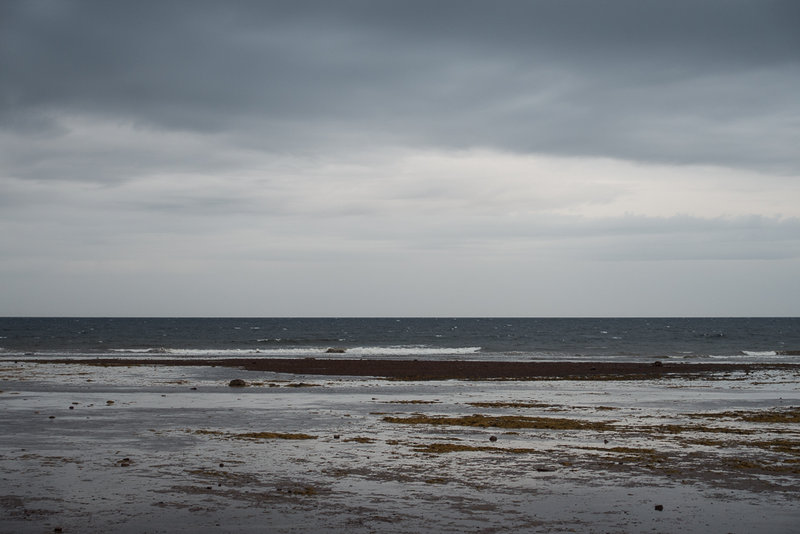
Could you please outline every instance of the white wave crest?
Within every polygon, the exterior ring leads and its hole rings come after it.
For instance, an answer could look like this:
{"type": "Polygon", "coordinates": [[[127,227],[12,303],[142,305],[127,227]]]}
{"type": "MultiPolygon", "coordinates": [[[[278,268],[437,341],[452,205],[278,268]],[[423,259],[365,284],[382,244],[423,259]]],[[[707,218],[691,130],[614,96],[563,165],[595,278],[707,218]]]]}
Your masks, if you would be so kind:
{"type": "Polygon", "coordinates": [[[439,347],[417,346],[389,346],[387,347],[355,347],[346,349],[346,354],[358,356],[424,356],[447,355],[463,355],[474,354],[480,351],[482,347],[439,347]]]}
{"type": "Polygon", "coordinates": [[[742,353],[747,356],[776,356],[778,352],[774,351],[747,351],[746,350],[742,351],[742,353]]]}
{"type": "MultiPolygon", "coordinates": [[[[167,355],[182,357],[200,357],[204,358],[223,357],[250,357],[256,355],[271,357],[309,357],[330,356],[328,349],[337,347],[325,346],[314,346],[316,347],[288,348],[209,349],[147,348],[135,348],[113,349],[109,352],[116,354],[143,357],[155,357],[167,355]]],[[[425,356],[452,356],[476,354],[480,351],[482,347],[435,347],[415,345],[411,346],[399,345],[383,347],[372,346],[345,348],[343,353],[336,353],[340,357],[373,357],[406,356],[410,357],[425,356]]]]}

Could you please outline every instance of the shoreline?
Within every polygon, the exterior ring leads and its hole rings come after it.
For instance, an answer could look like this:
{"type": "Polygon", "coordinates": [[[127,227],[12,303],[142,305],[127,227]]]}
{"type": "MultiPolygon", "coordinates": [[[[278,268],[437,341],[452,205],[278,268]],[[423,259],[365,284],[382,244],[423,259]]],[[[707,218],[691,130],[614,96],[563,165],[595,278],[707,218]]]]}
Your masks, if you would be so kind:
{"type": "Polygon", "coordinates": [[[649,363],[630,362],[538,361],[533,362],[462,360],[390,360],[368,359],[286,358],[163,359],[120,358],[85,358],[81,359],[16,359],[12,361],[33,363],[94,365],[107,367],[124,366],[227,367],[250,371],[273,372],[303,375],[358,376],[410,380],[431,380],[464,379],[468,380],[497,379],[521,380],[526,379],[656,379],[666,376],[702,375],[716,373],[746,372],[765,370],[800,370],[800,363],[676,363],[656,361],[649,363]]]}
{"type": "Polygon", "coordinates": [[[267,525],[280,534],[302,531],[363,534],[384,530],[389,522],[396,533],[504,531],[681,532],[793,532],[800,518],[800,432],[800,364],[704,363],[543,362],[316,359],[46,359],[0,360],[0,425],[0,465],[5,477],[0,499],[0,532],[219,531],[234,525],[241,532],[259,532],[267,525]],[[233,379],[244,379],[248,389],[231,387],[233,379]]]}

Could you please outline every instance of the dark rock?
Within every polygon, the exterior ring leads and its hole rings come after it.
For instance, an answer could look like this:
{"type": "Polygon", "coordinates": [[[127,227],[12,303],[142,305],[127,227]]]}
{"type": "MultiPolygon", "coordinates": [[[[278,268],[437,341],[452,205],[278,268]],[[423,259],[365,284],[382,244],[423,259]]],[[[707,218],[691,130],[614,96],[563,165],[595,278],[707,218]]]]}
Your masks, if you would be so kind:
{"type": "Polygon", "coordinates": [[[338,434],[336,434],[332,437],[335,439],[339,439],[340,437],[340,435],[338,434]]]}
{"type": "Polygon", "coordinates": [[[192,387],[189,389],[193,390],[197,390],[197,387],[192,387]]]}
{"type": "Polygon", "coordinates": [[[245,387],[248,385],[247,384],[244,380],[240,379],[234,379],[229,382],[229,387],[245,387]]]}
{"type": "Polygon", "coordinates": [[[224,467],[224,463],[220,463],[219,466],[220,468],[224,467]]]}
{"type": "Polygon", "coordinates": [[[653,368],[654,367],[662,367],[663,365],[664,364],[660,361],[656,361],[652,363],[653,368]]]}
{"type": "Polygon", "coordinates": [[[342,348],[329,348],[324,352],[328,353],[332,353],[341,354],[346,352],[346,349],[342,348]]]}
{"type": "Polygon", "coordinates": [[[660,505],[655,505],[654,508],[657,511],[663,511],[664,508],[663,505],[662,505],[658,504],[660,505]]]}
{"type": "Polygon", "coordinates": [[[498,438],[496,436],[492,435],[493,436],[490,436],[489,440],[492,442],[496,442],[498,438]]]}

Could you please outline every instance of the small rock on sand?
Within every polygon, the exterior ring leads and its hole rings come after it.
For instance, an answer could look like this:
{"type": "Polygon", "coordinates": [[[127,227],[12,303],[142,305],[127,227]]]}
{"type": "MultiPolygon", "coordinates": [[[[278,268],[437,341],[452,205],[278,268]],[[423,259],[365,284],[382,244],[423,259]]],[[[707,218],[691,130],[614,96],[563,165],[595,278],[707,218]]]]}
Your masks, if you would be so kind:
{"type": "Polygon", "coordinates": [[[228,387],[245,387],[248,385],[247,384],[244,380],[240,379],[237,378],[230,381],[228,385],[230,386],[228,387]]]}

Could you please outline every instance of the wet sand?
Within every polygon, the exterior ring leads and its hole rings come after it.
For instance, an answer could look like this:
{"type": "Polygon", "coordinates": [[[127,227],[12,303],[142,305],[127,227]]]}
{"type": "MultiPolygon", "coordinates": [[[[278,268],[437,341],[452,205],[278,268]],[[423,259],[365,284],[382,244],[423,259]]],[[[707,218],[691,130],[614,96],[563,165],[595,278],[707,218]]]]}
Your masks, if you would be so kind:
{"type": "Polygon", "coordinates": [[[797,366],[683,365],[631,365],[611,363],[413,362],[319,359],[301,360],[119,360],[58,363],[0,361],[0,532],[268,532],[285,533],[318,532],[575,532],[790,533],[800,522],[800,370],[797,366]],[[229,387],[232,379],[243,379],[246,387],[229,387]]]}
{"type": "Polygon", "coordinates": [[[494,361],[459,360],[394,360],[327,358],[175,359],[99,358],[72,360],[27,360],[48,363],[76,363],[105,366],[205,366],[232,367],[252,371],[287,373],[309,375],[350,376],[363,376],[415,380],[465,379],[473,380],[490,379],[597,379],[656,378],[664,376],[686,376],[713,373],[736,372],[748,372],[771,369],[800,370],[800,364],[674,363],[655,360],[649,363],[616,362],[494,361]]]}

